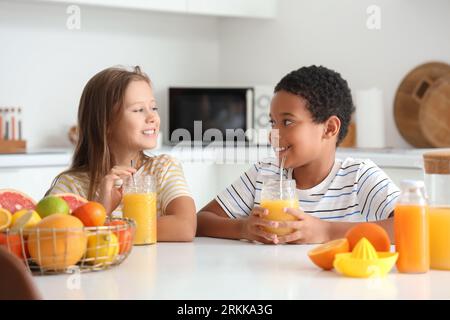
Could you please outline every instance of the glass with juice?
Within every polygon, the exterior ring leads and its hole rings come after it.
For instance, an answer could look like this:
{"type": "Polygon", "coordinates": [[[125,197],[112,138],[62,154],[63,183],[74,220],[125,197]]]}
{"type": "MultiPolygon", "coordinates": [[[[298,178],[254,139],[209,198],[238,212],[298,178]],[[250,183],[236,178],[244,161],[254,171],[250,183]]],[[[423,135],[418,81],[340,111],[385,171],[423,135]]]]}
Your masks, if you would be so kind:
{"type": "MultiPolygon", "coordinates": [[[[296,189],[296,185],[295,180],[291,179],[282,180],[274,179],[264,181],[261,193],[261,201],[260,206],[269,210],[269,214],[263,218],[268,220],[283,221],[290,221],[297,220],[296,217],[283,211],[284,208],[299,208],[299,204],[296,189]]],[[[265,227],[266,231],[280,235],[285,235],[293,232],[293,229],[289,228],[273,228],[265,227]]]]}
{"type": "Polygon", "coordinates": [[[450,151],[436,151],[424,153],[423,157],[424,159],[425,181],[429,202],[430,236],[430,265],[432,269],[450,270],[450,151]]]}
{"type": "Polygon", "coordinates": [[[157,214],[155,184],[154,177],[147,175],[139,175],[129,179],[125,185],[124,191],[122,211],[124,217],[135,220],[136,224],[136,230],[133,244],[136,245],[155,244],[157,240],[157,214]]]}
{"type": "Polygon", "coordinates": [[[395,247],[399,255],[397,262],[397,268],[399,272],[406,273],[423,273],[428,271],[430,264],[429,241],[429,219],[423,181],[409,180],[404,180],[401,184],[402,192],[394,210],[395,247]]]}

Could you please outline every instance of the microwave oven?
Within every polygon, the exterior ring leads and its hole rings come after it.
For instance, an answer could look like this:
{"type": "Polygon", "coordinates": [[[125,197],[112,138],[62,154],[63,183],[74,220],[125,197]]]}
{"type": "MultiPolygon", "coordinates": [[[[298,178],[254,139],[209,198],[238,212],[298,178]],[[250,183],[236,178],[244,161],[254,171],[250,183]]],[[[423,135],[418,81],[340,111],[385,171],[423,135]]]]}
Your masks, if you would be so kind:
{"type": "Polygon", "coordinates": [[[168,101],[169,107],[168,114],[169,118],[168,135],[168,142],[173,145],[181,143],[200,143],[204,145],[214,142],[218,143],[223,142],[227,144],[231,143],[235,144],[240,143],[255,145],[267,145],[270,128],[269,115],[270,104],[273,93],[273,87],[267,86],[244,86],[240,87],[169,87],[169,94],[168,101]]]}

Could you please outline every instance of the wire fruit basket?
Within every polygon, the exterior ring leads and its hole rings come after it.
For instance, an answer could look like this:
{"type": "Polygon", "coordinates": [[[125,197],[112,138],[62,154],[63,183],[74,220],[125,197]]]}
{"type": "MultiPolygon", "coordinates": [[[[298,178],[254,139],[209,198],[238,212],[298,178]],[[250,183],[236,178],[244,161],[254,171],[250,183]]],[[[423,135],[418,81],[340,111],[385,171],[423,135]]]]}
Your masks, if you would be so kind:
{"type": "Polygon", "coordinates": [[[26,265],[29,271],[35,275],[54,274],[97,271],[104,270],[121,263],[127,258],[131,251],[136,228],[134,220],[123,218],[115,218],[107,220],[105,226],[76,228],[50,228],[46,229],[36,228],[14,230],[8,229],[0,233],[0,242],[8,251],[21,259],[26,265]]]}

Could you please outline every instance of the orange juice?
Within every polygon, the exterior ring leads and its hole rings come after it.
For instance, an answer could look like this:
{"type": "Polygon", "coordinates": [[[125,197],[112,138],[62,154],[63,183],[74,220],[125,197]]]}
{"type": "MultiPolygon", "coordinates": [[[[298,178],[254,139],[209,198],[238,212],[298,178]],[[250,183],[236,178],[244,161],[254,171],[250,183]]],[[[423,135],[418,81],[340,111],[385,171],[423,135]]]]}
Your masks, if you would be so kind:
{"type": "Polygon", "coordinates": [[[397,263],[397,268],[399,272],[410,273],[420,273],[429,271],[430,256],[429,249],[429,220],[426,206],[420,205],[399,204],[395,207],[394,216],[394,221],[395,239],[396,251],[400,254],[397,263]]]}
{"type": "Polygon", "coordinates": [[[157,242],[157,224],[156,193],[151,192],[149,193],[129,193],[124,195],[123,200],[123,216],[129,218],[134,219],[136,223],[136,230],[133,244],[137,245],[146,244],[152,244],[157,242]]]}
{"type": "MultiPolygon", "coordinates": [[[[283,212],[283,208],[299,208],[298,200],[295,197],[294,199],[280,200],[262,200],[260,205],[264,208],[268,209],[269,213],[264,218],[268,220],[283,221],[293,221],[298,219],[290,214],[283,212]]],[[[279,235],[285,235],[293,232],[294,230],[290,228],[272,228],[266,227],[265,229],[269,232],[279,235]]]]}
{"type": "Polygon", "coordinates": [[[450,270],[450,207],[429,207],[430,233],[430,264],[431,268],[435,269],[450,270]]]}

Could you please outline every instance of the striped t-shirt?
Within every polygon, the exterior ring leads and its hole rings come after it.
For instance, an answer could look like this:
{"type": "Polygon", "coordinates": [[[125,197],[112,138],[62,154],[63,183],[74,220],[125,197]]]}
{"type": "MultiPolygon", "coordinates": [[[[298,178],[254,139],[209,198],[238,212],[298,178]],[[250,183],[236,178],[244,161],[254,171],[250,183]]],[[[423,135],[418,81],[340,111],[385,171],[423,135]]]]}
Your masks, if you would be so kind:
{"type": "MultiPolygon", "coordinates": [[[[134,175],[151,175],[155,177],[156,182],[157,204],[157,216],[165,215],[165,211],[169,203],[176,198],[182,196],[187,196],[192,197],[186,182],[181,164],[174,158],[168,155],[163,154],[149,158],[134,175]]],[[[64,174],[59,177],[54,186],[47,194],[52,194],[65,193],[70,192],[81,196],[87,198],[89,186],[89,178],[87,173],[74,173],[64,174]]],[[[120,207],[114,211],[116,212],[121,211],[120,207]]]]}
{"type": "MultiPolygon", "coordinates": [[[[305,190],[296,189],[300,208],[306,213],[318,218],[331,221],[345,221],[350,222],[373,221],[387,219],[393,210],[400,193],[399,189],[381,169],[370,160],[361,160],[349,158],[344,160],[336,159],[333,168],[325,179],[320,183],[312,188],[305,190]]],[[[238,218],[247,217],[254,206],[260,205],[261,199],[261,190],[265,179],[269,178],[280,179],[279,167],[275,159],[267,161],[258,162],[222,192],[217,195],[216,200],[224,210],[230,218],[238,218]]],[[[283,177],[292,179],[293,168],[284,169],[283,177]]]]}

